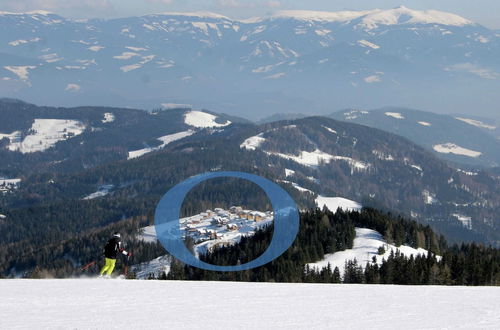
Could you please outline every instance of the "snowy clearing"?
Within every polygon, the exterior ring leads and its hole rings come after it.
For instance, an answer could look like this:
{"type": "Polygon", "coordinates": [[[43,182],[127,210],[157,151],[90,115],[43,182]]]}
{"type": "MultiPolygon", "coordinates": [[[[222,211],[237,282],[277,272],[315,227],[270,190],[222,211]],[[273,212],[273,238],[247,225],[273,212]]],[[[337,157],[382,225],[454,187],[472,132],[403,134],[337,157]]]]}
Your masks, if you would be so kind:
{"type": "Polygon", "coordinates": [[[229,120],[224,123],[216,123],[217,116],[205,112],[197,111],[190,111],[185,114],[185,122],[187,125],[199,128],[223,127],[230,125],[231,123],[229,120]]]}
{"type": "Polygon", "coordinates": [[[315,201],[317,206],[321,209],[325,206],[331,211],[335,213],[339,207],[345,211],[359,211],[362,209],[362,205],[354,201],[345,198],[339,197],[330,197],[318,196],[315,201]]]}
{"type": "Polygon", "coordinates": [[[27,81],[29,78],[29,70],[35,69],[37,67],[35,66],[4,66],[4,70],[5,69],[15,74],[19,79],[23,81],[27,81]]]}
{"type": "Polygon", "coordinates": [[[301,151],[298,156],[295,155],[285,154],[274,152],[265,152],[269,155],[273,155],[296,162],[302,165],[314,167],[318,166],[323,163],[329,163],[332,161],[346,161],[351,168],[351,174],[357,171],[363,171],[368,169],[371,165],[367,163],[353,159],[349,157],[341,156],[335,156],[324,152],[318,149],[314,150],[316,151],[311,152],[305,151],[301,151]]]}
{"type": "MultiPolygon", "coordinates": [[[[5,194],[14,190],[18,188],[20,183],[21,183],[21,179],[15,178],[17,179],[12,179],[0,178],[0,193],[5,194]]],[[[2,218],[1,216],[0,219],[2,218]]]]}
{"type": "Polygon", "coordinates": [[[433,148],[435,151],[440,153],[460,155],[469,157],[476,158],[482,155],[482,153],[480,152],[461,147],[453,143],[444,143],[446,144],[441,144],[433,146],[433,148]]]}
{"type": "Polygon", "coordinates": [[[100,329],[105,328],[128,329],[152,329],[156,328],[185,329],[329,329],[497,329],[500,322],[500,288],[490,287],[453,287],[419,286],[303,284],[172,281],[139,281],[84,279],[65,280],[0,280],[0,291],[2,295],[0,302],[0,318],[4,329],[100,329]]]}
{"type": "Polygon", "coordinates": [[[44,151],[54,146],[58,142],[63,141],[76,136],[82,134],[85,129],[85,125],[81,122],[76,120],[50,119],[35,119],[30,130],[31,134],[27,135],[22,142],[21,139],[21,132],[15,132],[11,134],[0,134],[0,138],[7,137],[10,139],[10,143],[7,148],[12,151],[18,151],[22,153],[30,153],[44,151]]]}
{"type": "Polygon", "coordinates": [[[398,119],[405,119],[405,118],[401,113],[391,112],[385,112],[385,115],[391,117],[398,119]]]}
{"type": "Polygon", "coordinates": [[[456,219],[462,223],[464,227],[469,228],[467,229],[472,230],[472,217],[463,215],[464,214],[452,214],[453,217],[458,218],[456,219]]]}
{"type": "Polygon", "coordinates": [[[246,139],[240,146],[241,149],[254,150],[255,150],[260,147],[260,145],[267,140],[263,137],[263,133],[260,133],[260,134],[246,139]]]}
{"type": "Polygon", "coordinates": [[[109,123],[114,121],[115,119],[115,115],[112,113],[105,113],[104,115],[104,119],[100,121],[103,123],[109,123]]]}
{"type": "Polygon", "coordinates": [[[343,276],[346,262],[356,259],[359,266],[365,267],[367,263],[372,263],[372,258],[376,257],[378,266],[382,264],[383,259],[387,260],[393,250],[394,254],[398,251],[407,257],[421,255],[427,256],[428,252],[427,250],[421,248],[415,249],[411,247],[403,245],[397,247],[386,242],[380,233],[374,230],[363,228],[356,228],[356,236],[353,244],[353,248],[347,250],[325,255],[323,260],[315,263],[307,264],[312,268],[320,270],[330,264],[332,269],[338,266],[341,276],[343,276]],[[378,252],[379,247],[384,247],[385,251],[384,255],[379,255],[378,252]]]}
{"type": "Polygon", "coordinates": [[[495,130],[497,127],[495,126],[486,124],[478,120],[476,120],[465,118],[459,117],[455,117],[455,119],[459,120],[466,123],[474,126],[491,130],[495,130]]]}
{"type": "Polygon", "coordinates": [[[164,147],[173,142],[184,138],[189,136],[195,133],[195,131],[191,130],[187,130],[189,131],[185,131],[164,136],[158,138],[156,139],[162,142],[162,144],[156,147],[149,147],[138,150],[132,151],[131,150],[128,154],[128,159],[131,159],[140,157],[148,153],[149,153],[163,149],[164,147]]]}
{"type": "Polygon", "coordinates": [[[377,45],[366,40],[359,40],[358,43],[360,46],[367,47],[374,49],[378,49],[381,47],[377,45]]]}
{"type": "Polygon", "coordinates": [[[103,185],[99,186],[98,190],[95,192],[83,198],[83,200],[91,200],[96,198],[103,197],[109,194],[109,192],[113,189],[114,185],[110,184],[108,185],[103,185]]]}
{"type": "Polygon", "coordinates": [[[302,187],[299,185],[297,183],[285,180],[281,180],[281,182],[291,184],[293,187],[301,192],[307,192],[311,194],[316,195],[316,193],[309,189],[302,187]]]}
{"type": "Polygon", "coordinates": [[[422,121],[420,121],[417,123],[423,126],[428,126],[426,127],[432,126],[432,124],[428,122],[422,121]]]}
{"type": "Polygon", "coordinates": [[[428,191],[429,190],[425,190],[422,192],[422,196],[425,204],[430,205],[436,204],[440,202],[436,199],[436,195],[428,191]]]}
{"type": "Polygon", "coordinates": [[[99,52],[100,50],[106,48],[102,46],[92,46],[87,49],[90,50],[94,52],[99,52]]]}

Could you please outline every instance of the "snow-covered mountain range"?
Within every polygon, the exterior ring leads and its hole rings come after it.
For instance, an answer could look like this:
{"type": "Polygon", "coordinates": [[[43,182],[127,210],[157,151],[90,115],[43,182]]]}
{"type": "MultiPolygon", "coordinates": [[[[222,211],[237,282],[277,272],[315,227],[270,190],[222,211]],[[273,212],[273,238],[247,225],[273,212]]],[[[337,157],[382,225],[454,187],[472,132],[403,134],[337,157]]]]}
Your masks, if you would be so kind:
{"type": "Polygon", "coordinates": [[[480,114],[491,114],[500,97],[498,93],[500,73],[500,34],[456,15],[437,11],[418,11],[400,7],[395,9],[349,12],[282,11],[267,17],[237,20],[211,13],[168,13],[108,20],[96,19],[75,20],[46,12],[33,12],[21,14],[0,13],[0,88],[3,96],[16,97],[39,103],[69,105],[92,104],[147,107],[176,104],[204,105],[217,110],[258,118],[272,111],[318,112],[356,106],[372,107],[393,104],[406,104],[425,109],[470,113],[472,107],[480,114]]]}

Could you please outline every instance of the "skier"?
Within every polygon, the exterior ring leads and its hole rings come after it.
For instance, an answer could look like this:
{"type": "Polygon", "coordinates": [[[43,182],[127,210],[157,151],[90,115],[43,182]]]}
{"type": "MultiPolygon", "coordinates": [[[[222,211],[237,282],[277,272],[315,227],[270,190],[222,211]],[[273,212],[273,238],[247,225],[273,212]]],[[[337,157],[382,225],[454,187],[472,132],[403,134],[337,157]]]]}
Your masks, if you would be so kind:
{"type": "Polygon", "coordinates": [[[105,265],[103,267],[100,272],[100,277],[102,277],[105,273],[108,278],[112,273],[115,267],[116,259],[119,252],[131,258],[132,253],[125,250],[122,246],[121,237],[120,233],[115,232],[112,237],[107,243],[104,248],[105,265]]]}

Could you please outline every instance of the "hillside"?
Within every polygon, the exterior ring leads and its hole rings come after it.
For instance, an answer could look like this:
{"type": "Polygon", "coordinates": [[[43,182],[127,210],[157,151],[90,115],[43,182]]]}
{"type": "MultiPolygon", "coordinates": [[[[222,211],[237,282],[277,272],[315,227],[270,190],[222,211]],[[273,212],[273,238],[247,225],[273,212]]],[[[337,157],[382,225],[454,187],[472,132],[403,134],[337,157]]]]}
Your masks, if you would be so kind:
{"type": "Polygon", "coordinates": [[[162,328],[167,324],[172,328],[195,329],[232,329],[236,327],[248,329],[291,329],[304,328],[327,329],[333,326],[349,329],[361,328],[384,329],[388,327],[411,329],[451,327],[473,329],[495,329],[499,321],[496,311],[500,308],[498,297],[499,288],[455,288],[424,286],[420,287],[352,285],[348,286],[305,284],[248,283],[221,282],[136,281],[72,279],[68,280],[1,280],[0,285],[3,299],[0,300],[0,317],[4,326],[11,329],[20,328],[101,328],[118,309],[120,315],[112,319],[113,328],[162,328]],[[25,309],[30,311],[20,323],[18,312],[25,309]],[[391,313],[390,322],[386,316],[392,306],[400,312],[391,313]]]}
{"type": "Polygon", "coordinates": [[[360,110],[345,110],[330,114],[330,118],[364,125],[384,130],[407,138],[430,151],[440,158],[460,164],[479,167],[495,167],[500,163],[500,141],[496,135],[497,125],[487,121],[477,119],[473,116],[461,115],[440,115],[428,112],[409,109],[392,107],[368,111],[360,110]]]}
{"type": "MultiPolygon", "coordinates": [[[[243,140],[240,147],[256,154],[265,154],[272,159],[275,167],[280,167],[285,176],[284,180],[322,196],[345,197],[367,206],[393,210],[419,220],[428,222],[450,237],[467,237],[465,226],[471,230],[470,221],[474,233],[482,232],[492,237],[497,235],[496,213],[499,206],[499,177],[487,171],[470,172],[450,166],[426,150],[401,137],[363,126],[316,117],[294,121],[279,122],[261,126],[255,133],[243,140]]],[[[495,242],[497,238],[488,242],[495,242]]]]}
{"type": "MultiPolygon", "coordinates": [[[[279,184],[289,192],[301,209],[315,208],[315,199],[347,198],[364,206],[391,211],[430,225],[448,238],[450,242],[475,241],[498,246],[499,236],[497,217],[499,205],[498,176],[485,171],[469,172],[454,168],[404,138],[369,127],[318,117],[259,125],[227,123],[231,120],[217,114],[179,109],[152,114],[133,110],[137,115],[157,122],[152,129],[144,131],[130,129],[144,124],[140,121],[109,129],[115,140],[96,139],[96,144],[133,142],[137,147],[122,147],[119,160],[70,171],[36,169],[24,158],[27,169],[21,177],[2,179],[6,193],[0,196],[0,240],[4,243],[0,250],[1,270],[4,274],[19,275],[39,264],[53,268],[58,277],[71,273],[88,258],[97,255],[109,232],[120,227],[133,237],[137,229],[151,225],[154,208],[161,196],[173,185],[191,176],[208,171],[242,171],[263,176],[279,184]],[[165,139],[148,149],[141,145],[145,135],[155,139],[169,133],[174,134],[191,130],[197,133],[174,141],[165,139]],[[142,150],[148,151],[139,157],[128,159],[128,151],[142,150]],[[32,253],[34,246],[40,254],[32,253]]],[[[246,204],[249,209],[259,209],[269,201],[248,183],[229,180],[225,182],[206,182],[185,201],[186,216],[218,207],[246,204]]],[[[54,162],[52,151],[59,152],[59,145],[84,137],[89,140],[109,130],[96,131],[90,130],[56,143],[54,148],[25,154],[7,149],[1,152],[19,157],[38,155],[54,162]]],[[[161,247],[138,244],[138,262],[151,260],[161,255],[161,247]]],[[[120,113],[112,123],[101,123],[109,109],[100,109],[94,116],[102,125],[119,123],[120,113]]],[[[75,155],[79,153],[79,143],[74,143],[75,155]]],[[[64,119],[84,122],[82,117],[64,119]]],[[[16,130],[22,130],[22,126],[14,120],[16,130]]],[[[30,116],[31,126],[36,117],[30,116]]],[[[84,164],[79,157],[78,164],[84,164]]]]}
{"type": "Polygon", "coordinates": [[[38,106],[16,100],[0,99],[0,155],[4,161],[0,166],[0,176],[11,177],[25,176],[34,173],[68,173],[80,171],[100,165],[142,156],[153,151],[161,150],[168,144],[188,137],[206,128],[222,129],[235,122],[246,122],[240,118],[213,114],[209,112],[181,108],[175,109],[158,109],[154,112],[132,109],[101,107],[58,108],[38,106]]]}
{"type": "Polygon", "coordinates": [[[47,12],[36,12],[20,14],[0,13],[0,89],[4,97],[15,97],[42,104],[59,104],[70,106],[89,103],[124,107],[151,108],[174,104],[198,107],[205,106],[235,115],[262,118],[273,112],[303,112],[304,107],[315,113],[326,113],[338,108],[380,106],[391,104],[409,105],[436,111],[470,113],[470,109],[477,109],[478,116],[496,113],[498,101],[500,39],[497,32],[451,13],[400,7],[395,9],[337,12],[288,11],[248,20],[236,19],[209,13],[165,13],[114,19],[74,19],[47,12]]]}

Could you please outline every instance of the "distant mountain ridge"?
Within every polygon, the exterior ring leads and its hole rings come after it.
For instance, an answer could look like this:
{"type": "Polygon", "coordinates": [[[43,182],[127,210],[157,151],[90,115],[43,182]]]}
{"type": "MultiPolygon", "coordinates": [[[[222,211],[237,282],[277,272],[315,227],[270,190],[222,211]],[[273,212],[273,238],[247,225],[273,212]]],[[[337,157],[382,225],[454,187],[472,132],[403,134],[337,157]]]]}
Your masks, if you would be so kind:
{"type": "Polygon", "coordinates": [[[479,120],[463,115],[442,115],[411,109],[392,107],[368,111],[362,110],[345,110],[333,113],[330,117],[339,120],[370,126],[403,136],[431,151],[441,158],[461,164],[475,166],[494,167],[500,165],[500,141],[495,136],[496,124],[487,124],[479,120]]]}
{"type": "Polygon", "coordinates": [[[106,20],[98,19],[75,20],[46,12],[18,14],[0,13],[0,88],[2,96],[22,98],[40,104],[59,104],[70,106],[86,103],[141,108],[153,108],[172,103],[206,107],[254,119],[267,116],[269,112],[302,112],[305,107],[316,113],[326,113],[338,108],[383,106],[389,104],[404,104],[419,108],[449,112],[468,112],[471,108],[482,109],[481,116],[493,113],[500,100],[498,95],[500,75],[500,34],[456,15],[437,11],[418,11],[400,7],[396,9],[340,12],[285,11],[266,17],[244,20],[237,20],[211,13],[168,13],[106,20]]]}

